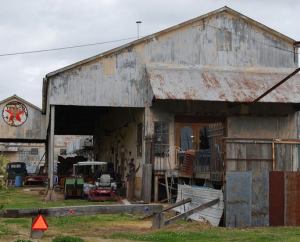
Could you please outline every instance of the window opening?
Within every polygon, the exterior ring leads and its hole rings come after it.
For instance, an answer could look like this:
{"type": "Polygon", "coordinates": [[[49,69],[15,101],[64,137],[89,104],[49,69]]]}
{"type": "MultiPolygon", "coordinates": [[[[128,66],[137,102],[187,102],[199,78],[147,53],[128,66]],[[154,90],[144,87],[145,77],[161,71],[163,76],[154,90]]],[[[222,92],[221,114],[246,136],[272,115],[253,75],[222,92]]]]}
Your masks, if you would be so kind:
{"type": "Polygon", "coordinates": [[[60,155],[66,155],[66,149],[60,149],[60,155]]]}
{"type": "Polygon", "coordinates": [[[193,149],[193,145],[194,135],[193,129],[189,126],[184,126],[180,131],[180,147],[185,151],[190,150],[188,149],[193,149]]]}
{"type": "Polygon", "coordinates": [[[199,132],[200,142],[199,140],[200,144],[200,149],[209,149],[209,142],[208,133],[209,127],[207,126],[203,127],[199,132]]]}
{"type": "Polygon", "coordinates": [[[155,128],[155,134],[156,138],[155,143],[155,156],[158,157],[164,157],[165,155],[166,150],[169,148],[169,124],[167,123],[156,123],[154,124],[155,128]]]}
{"type": "Polygon", "coordinates": [[[31,155],[38,155],[38,148],[31,148],[31,155]]]}

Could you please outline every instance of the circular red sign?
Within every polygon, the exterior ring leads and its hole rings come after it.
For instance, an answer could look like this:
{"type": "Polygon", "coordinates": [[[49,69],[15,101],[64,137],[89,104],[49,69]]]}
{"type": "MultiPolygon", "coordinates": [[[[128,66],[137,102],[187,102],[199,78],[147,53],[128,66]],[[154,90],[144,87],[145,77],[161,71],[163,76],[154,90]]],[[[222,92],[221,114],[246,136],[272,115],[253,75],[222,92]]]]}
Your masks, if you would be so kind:
{"type": "Polygon", "coordinates": [[[26,121],[28,116],[28,112],[27,107],[22,103],[17,101],[13,101],[8,103],[3,107],[2,114],[3,119],[8,125],[12,126],[16,126],[16,127],[21,125],[26,121]]]}

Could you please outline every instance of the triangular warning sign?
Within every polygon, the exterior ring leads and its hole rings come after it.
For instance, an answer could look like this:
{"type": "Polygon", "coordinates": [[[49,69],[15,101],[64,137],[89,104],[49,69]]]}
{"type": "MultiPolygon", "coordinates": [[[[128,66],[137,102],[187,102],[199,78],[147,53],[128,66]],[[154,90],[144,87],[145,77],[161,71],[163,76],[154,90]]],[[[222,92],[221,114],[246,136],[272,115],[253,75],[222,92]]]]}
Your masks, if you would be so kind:
{"type": "Polygon", "coordinates": [[[33,221],[32,228],[34,230],[46,230],[48,229],[48,225],[44,216],[42,215],[38,215],[34,222],[33,221]]]}

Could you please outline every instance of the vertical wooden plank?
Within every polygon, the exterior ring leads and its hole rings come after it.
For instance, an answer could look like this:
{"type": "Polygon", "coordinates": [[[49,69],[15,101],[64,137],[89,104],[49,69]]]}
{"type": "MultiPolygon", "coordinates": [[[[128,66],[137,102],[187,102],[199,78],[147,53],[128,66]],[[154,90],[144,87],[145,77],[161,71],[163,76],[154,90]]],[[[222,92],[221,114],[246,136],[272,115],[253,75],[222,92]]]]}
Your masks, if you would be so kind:
{"type": "Polygon", "coordinates": [[[298,169],[298,145],[294,144],[292,146],[292,170],[290,171],[297,171],[298,169]]]}
{"type": "Polygon", "coordinates": [[[284,171],[292,171],[292,144],[282,144],[283,146],[284,151],[285,149],[285,160],[283,164],[284,166],[284,171]]]}
{"type": "Polygon", "coordinates": [[[252,212],[251,225],[255,227],[268,226],[269,226],[269,172],[267,171],[262,172],[258,171],[260,172],[252,172],[252,212]]]}
{"type": "MultiPolygon", "coordinates": [[[[248,143],[247,145],[246,158],[249,159],[259,159],[261,158],[260,149],[260,143],[252,144],[253,143],[248,143]]],[[[248,160],[247,163],[247,171],[260,171],[260,161],[254,161],[248,160]]]]}
{"type": "Polygon", "coordinates": [[[156,202],[157,204],[158,200],[158,192],[159,186],[158,182],[159,178],[157,175],[154,175],[154,202],[156,202]]]}
{"type": "Polygon", "coordinates": [[[283,144],[275,144],[275,171],[283,171],[284,169],[285,156],[285,152],[283,144]]]}
{"type": "Polygon", "coordinates": [[[282,171],[270,171],[269,174],[269,226],[283,226],[284,224],[284,172],[282,171]]]}
{"type": "Polygon", "coordinates": [[[247,227],[251,226],[252,202],[252,172],[227,172],[226,175],[226,227],[247,227]]]}
{"type": "MultiPolygon", "coordinates": [[[[236,158],[236,144],[234,143],[227,143],[226,148],[226,155],[228,159],[231,159],[236,158]]],[[[236,171],[236,161],[234,160],[228,160],[226,166],[226,171],[236,171]]]]}
{"type": "MultiPolygon", "coordinates": [[[[261,144],[261,159],[272,159],[272,144],[261,144]]],[[[261,161],[260,164],[260,170],[263,171],[272,171],[272,161],[261,161]]]]}
{"type": "Polygon", "coordinates": [[[141,198],[144,202],[149,203],[151,202],[151,196],[152,178],[152,164],[145,164],[143,165],[142,178],[142,185],[141,198]]]}
{"type": "MultiPolygon", "coordinates": [[[[239,159],[245,159],[246,157],[246,144],[244,143],[238,143],[234,144],[236,145],[236,158],[239,159]]],[[[237,163],[236,168],[237,166],[236,171],[242,172],[247,171],[246,164],[247,164],[246,160],[239,160],[241,161],[236,161],[237,163]]]]}
{"type": "Polygon", "coordinates": [[[285,198],[286,216],[285,218],[286,224],[284,225],[289,226],[300,226],[300,205],[299,207],[300,201],[300,172],[286,172],[285,198]]]}
{"type": "Polygon", "coordinates": [[[51,146],[49,153],[50,153],[50,157],[48,165],[48,177],[50,180],[50,189],[53,189],[53,180],[54,162],[54,143],[55,125],[55,106],[52,105],[51,108],[51,112],[50,129],[50,148],[51,146]]]}
{"type": "MultiPolygon", "coordinates": [[[[226,152],[227,159],[245,159],[246,157],[246,144],[242,143],[227,143],[226,147],[227,153],[226,152]]],[[[227,169],[225,170],[233,172],[234,171],[246,171],[246,161],[244,160],[228,160],[227,163],[227,169]]]]}

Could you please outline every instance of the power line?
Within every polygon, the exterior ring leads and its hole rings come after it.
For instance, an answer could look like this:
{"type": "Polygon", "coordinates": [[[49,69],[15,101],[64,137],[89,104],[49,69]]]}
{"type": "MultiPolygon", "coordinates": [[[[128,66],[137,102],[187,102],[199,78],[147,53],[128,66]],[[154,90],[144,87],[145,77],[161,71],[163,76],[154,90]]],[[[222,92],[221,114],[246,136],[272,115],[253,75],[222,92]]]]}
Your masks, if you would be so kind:
{"type": "MultiPolygon", "coordinates": [[[[69,49],[85,47],[96,45],[104,44],[109,43],[117,42],[127,40],[135,39],[138,37],[130,37],[132,38],[128,38],[110,41],[96,43],[80,45],[74,46],[57,48],[40,50],[30,51],[22,52],[10,53],[4,54],[0,54],[0,57],[17,55],[30,54],[35,53],[46,52],[62,50],[69,49]]],[[[285,49],[277,46],[272,45],[247,37],[246,36],[237,34],[230,31],[230,33],[239,37],[242,37],[249,40],[254,41],[261,44],[278,49],[284,51],[295,54],[300,54],[300,52],[294,52],[290,50],[285,49]]],[[[206,26],[223,31],[227,29],[224,29],[218,28],[214,26],[212,26],[208,24],[203,24],[206,26]]],[[[194,25],[189,28],[192,28],[198,26],[202,26],[202,24],[197,24],[199,25],[194,25]]],[[[141,38],[146,36],[140,36],[141,38]]]]}
{"type": "Polygon", "coordinates": [[[96,43],[81,45],[66,47],[57,48],[49,49],[39,50],[23,52],[10,53],[4,54],[0,54],[0,57],[6,56],[19,55],[35,53],[45,52],[54,51],[63,50],[67,49],[78,48],[90,46],[103,44],[117,42],[126,40],[135,39],[138,37],[132,37],[130,38],[122,39],[110,41],[96,43]]]}

